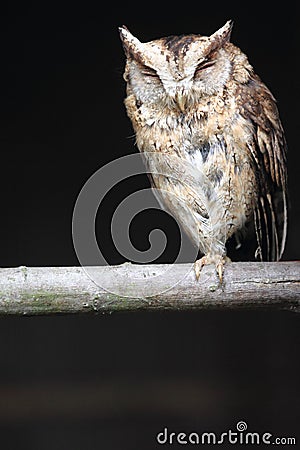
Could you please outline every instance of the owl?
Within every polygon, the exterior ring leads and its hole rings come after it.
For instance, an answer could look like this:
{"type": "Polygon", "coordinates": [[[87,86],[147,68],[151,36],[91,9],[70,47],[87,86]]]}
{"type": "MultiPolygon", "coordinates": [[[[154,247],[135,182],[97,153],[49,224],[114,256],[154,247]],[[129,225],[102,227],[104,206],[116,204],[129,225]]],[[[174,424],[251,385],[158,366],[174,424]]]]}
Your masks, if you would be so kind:
{"type": "Polygon", "coordinates": [[[244,53],[230,41],[232,21],[228,21],[224,26],[209,36],[195,34],[165,37],[142,43],[123,25],[119,30],[126,57],[124,77],[127,84],[126,109],[133,126],[139,151],[144,155],[152,185],[158,193],[160,204],[173,215],[202,255],[194,264],[197,280],[203,265],[214,264],[219,278],[222,283],[225,263],[233,253],[236,260],[278,261],[283,254],[287,233],[287,186],[286,143],[275,100],[270,91],[255,72],[244,53]]]}

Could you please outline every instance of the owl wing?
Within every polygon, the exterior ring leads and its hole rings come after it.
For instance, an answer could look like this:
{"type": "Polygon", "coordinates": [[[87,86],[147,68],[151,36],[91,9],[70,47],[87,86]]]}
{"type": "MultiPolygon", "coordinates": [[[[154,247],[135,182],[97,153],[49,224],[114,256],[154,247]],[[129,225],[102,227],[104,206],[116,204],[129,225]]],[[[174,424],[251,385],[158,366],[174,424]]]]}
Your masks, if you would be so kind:
{"type": "Polygon", "coordinates": [[[252,160],[257,170],[257,178],[259,189],[258,200],[254,214],[254,221],[256,237],[258,244],[256,256],[259,260],[275,261],[280,259],[284,250],[287,232],[287,186],[286,143],[275,100],[271,93],[255,74],[248,83],[241,86],[238,98],[240,113],[251,125],[252,138],[247,144],[252,160]]]}

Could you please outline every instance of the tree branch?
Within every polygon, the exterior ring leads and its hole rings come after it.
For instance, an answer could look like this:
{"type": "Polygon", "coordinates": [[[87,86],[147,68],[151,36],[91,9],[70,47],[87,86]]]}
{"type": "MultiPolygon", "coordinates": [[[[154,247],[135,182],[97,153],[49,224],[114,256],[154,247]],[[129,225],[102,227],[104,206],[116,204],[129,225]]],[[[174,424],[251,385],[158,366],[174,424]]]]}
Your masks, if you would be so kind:
{"type": "Polygon", "coordinates": [[[244,308],[257,309],[300,311],[300,261],[261,263],[245,263],[239,262],[226,264],[223,284],[220,286],[214,266],[203,267],[199,281],[196,281],[192,264],[160,265],[135,265],[128,263],[118,266],[112,266],[89,268],[90,272],[97,275],[97,280],[101,280],[100,286],[90,279],[82,267],[32,267],[4,268],[0,269],[0,315],[38,315],[80,313],[104,313],[116,311],[184,310],[215,309],[223,310],[228,308],[240,310],[244,308]],[[109,292],[101,286],[109,286],[109,292]],[[153,291],[155,295],[149,296],[153,291]]]}

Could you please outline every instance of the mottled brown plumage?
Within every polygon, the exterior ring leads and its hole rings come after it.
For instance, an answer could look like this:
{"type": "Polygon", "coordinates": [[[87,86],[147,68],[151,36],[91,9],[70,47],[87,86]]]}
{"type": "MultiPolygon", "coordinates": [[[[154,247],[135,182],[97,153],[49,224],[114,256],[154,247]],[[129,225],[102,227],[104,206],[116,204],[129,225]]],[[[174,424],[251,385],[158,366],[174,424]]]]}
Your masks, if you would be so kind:
{"type": "Polygon", "coordinates": [[[214,263],[221,279],[227,252],[234,238],[239,249],[236,258],[242,259],[242,249],[247,259],[276,260],[281,258],[285,246],[287,227],[287,195],[286,144],[274,97],[255,73],[246,56],[240,49],[229,42],[232,24],[228,21],[220,30],[208,37],[199,35],[173,36],[141,44],[125,27],[119,28],[127,60],[124,77],[127,83],[127,96],[125,104],[136,134],[136,140],[139,150],[144,153],[151,176],[152,185],[159,191],[160,203],[172,213],[204,256],[195,266],[197,277],[203,264],[214,263]]]}

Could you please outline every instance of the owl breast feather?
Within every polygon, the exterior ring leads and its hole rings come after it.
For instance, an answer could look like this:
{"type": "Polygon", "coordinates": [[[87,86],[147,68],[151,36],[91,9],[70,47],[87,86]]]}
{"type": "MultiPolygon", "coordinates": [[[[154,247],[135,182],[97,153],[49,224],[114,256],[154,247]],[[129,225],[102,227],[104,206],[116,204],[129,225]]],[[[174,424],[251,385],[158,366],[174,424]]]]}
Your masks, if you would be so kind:
{"type": "Polygon", "coordinates": [[[241,209],[240,204],[243,193],[244,188],[237,186],[239,184],[236,179],[244,176],[244,172],[247,168],[245,163],[239,169],[237,157],[234,165],[234,159],[228,150],[225,140],[215,136],[215,139],[194,147],[185,143],[180,150],[174,146],[173,151],[146,153],[147,164],[151,175],[151,181],[161,205],[172,214],[188,235],[194,244],[204,253],[225,254],[225,244],[228,238],[244,225],[247,218],[247,208],[251,212],[244,198],[242,198],[245,207],[241,209]],[[240,192],[238,194],[234,193],[237,188],[240,192]]]}

